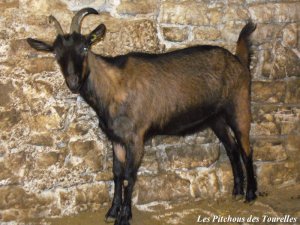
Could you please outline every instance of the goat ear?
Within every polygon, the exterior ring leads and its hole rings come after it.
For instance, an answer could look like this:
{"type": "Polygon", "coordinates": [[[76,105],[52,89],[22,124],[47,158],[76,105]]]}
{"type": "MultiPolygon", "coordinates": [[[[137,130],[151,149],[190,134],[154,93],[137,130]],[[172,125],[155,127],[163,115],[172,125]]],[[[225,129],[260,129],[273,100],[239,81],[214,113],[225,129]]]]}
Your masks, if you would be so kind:
{"type": "Polygon", "coordinates": [[[41,51],[52,52],[53,50],[53,49],[52,45],[50,45],[42,41],[36,40],[37,39],[28,38],[27,41],[30,46],[35,49],[39,51],[41,51]]]}
{"type": "Polygon", "coordinates": [[[88,36],[87,38],[89,45],[91,45],[95,43],[101,39],[105,35],[106,27],[104,24],[101,24],[95,28],[88,36]]]}

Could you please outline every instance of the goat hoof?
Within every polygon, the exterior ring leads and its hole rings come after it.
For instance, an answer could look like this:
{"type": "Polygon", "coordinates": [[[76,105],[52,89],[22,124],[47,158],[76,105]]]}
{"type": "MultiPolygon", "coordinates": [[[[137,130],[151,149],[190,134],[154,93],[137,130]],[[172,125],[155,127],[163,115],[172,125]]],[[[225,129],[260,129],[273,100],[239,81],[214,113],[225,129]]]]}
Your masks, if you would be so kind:
{"type": "Polygon", "coordinates": [[[106,223],[111,223],[115,222],[116,219],[112,217],[106,217],[105,220],[106,223]]]}
{"type": "Polygon", "coordinates": [[[238,196],[239,195],[243,196],[244,194],[243,186],[241,185],[234,185],[233,191],[232,192],[233,196],[238,196]]]}
{"type": "Polygon", "coordinates": [[[112,205],[110,209],[108,211],[105,216],[105,221],[109,223],[111,223],[115,221],[115,220],[118,216],[120,210],[120,206],[112,205]]]}
{"type": "Polygon", "coordinates": [[[238,195],[233,195],[233,200],[238,201],[242,200],[244,197],[244,195],[242,194],[236,194],[238,195]]]}
{"type": "Polygon", "coordinates": [[[255,191],[249,190],[248,192],[247,190],[245,202],[248,203],[253,204],[255,199],[257,198],[256,193],[255,195],[255,191]]]}
{"type": "Polygon", "coordinates": [[[119,215],[117,219],[115,221],[114,225],[130,225],[129,220],[126,216],[121,216],[119,215]]]}
{"type": "Polygon", "coordinates": [[[120,220],[122,221],[116,220],[114,225],[130,225],[129,221],[127,220],[120,220]]]}
{"type": "Polygon", "coordinates": [[[130,225],[129,221],[132,217],[131,208],[130,206],[122,206],[119,212],[119,214],[115,222],[115,225],[130,225]]]}

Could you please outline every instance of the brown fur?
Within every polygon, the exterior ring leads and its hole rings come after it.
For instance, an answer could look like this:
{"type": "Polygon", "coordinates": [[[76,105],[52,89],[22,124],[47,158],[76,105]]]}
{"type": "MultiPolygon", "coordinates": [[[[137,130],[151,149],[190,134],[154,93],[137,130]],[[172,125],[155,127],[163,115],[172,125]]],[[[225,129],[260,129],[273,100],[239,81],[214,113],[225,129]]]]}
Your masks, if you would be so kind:
{"type": "MultiPolygon", "coordinates": [[[[95,34],[97,38],[103,37],[105,30],[105,25],[100,25],[86,37],[78,33],[58,36],[53,46],[34,39],[28,39],[28,43],[35,49],[58,52],[57,56],[67,83],[71,91],[79,93],[97,113],[99,120],[99,126],[113,143],[114,153],[114,174],[115,192],[112,206],[106,216],[116,218],[115,225],[128,224],[131,217],[131,198],[138,171],[144,152],[144,140],[156,134],[171,134],[182,135],[188,132],[194,132],[203,125],[210,127],[218,137],[224,145],[232,166],[234,177],[233,195],[244,194],[244,178],[240,157],[242,156],[247,175],[247,184],[246,201],[253,201],[256,197],[256,184],[250,147],[249,136],[251,115],[250,108],[250,85],[251,79],[249,70],[250,54],[250,44],[249,37],[256,27],[250,22],[243,28],[238,39],[236,56],[223,48],[214,46],[197,46],[162,54],[131,53],[123,56],[111,57],[105,57],[94,54],[89,50],[86,56],[87,43],[93,44],[95,34]],[[234,137],[229,133],[230,128],[234,133],[234,137]]],[[[96,13],[93,9],[87,8],[78,12],[79,14],[87,12],[96,13]]]]}
{"type": "Polygon", "coordinates": [[[124,147],[122,145],[114,143],[113,146],[114,153],[117,158],[120,162],[125,163],[126,159],[126,151],[124,147]]]}
{"type": "Polygon", "coordinates": [[[250,42],[249,38],[251,33],[256,29],[256,25],[251,22],[251,21],[246,24],[246,25],[242,30],[239,36],[237,43],[236,54],[244,65],[248,67],[249,67],[250,61],[250,42]]]}
{"type": "Polygon", "coordinates": [[[245,85],[239,90],[239,94],[236,96],[235,101],[235,109],[237,118],[236,120],[237,126],[240,132],[241,136],[241,143],[243,150],[246,154],[248,157],[251,153],[249,135],[250,130],[251,118],[249,88],[249,87],[245,85]]]}

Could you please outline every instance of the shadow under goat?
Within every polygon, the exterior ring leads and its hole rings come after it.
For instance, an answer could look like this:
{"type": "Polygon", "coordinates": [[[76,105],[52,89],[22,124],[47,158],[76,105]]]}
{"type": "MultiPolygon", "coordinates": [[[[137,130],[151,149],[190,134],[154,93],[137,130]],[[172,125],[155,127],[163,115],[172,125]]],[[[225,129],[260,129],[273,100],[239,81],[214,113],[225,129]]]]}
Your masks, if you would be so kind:
{"type": "Polygon", "coordinates": [[[113,170],[115,187],[112,205],[105,218],[115,220],[115,225],[128,224],[132,216],[131,210],[132,194],[138,171],[144,152],[144,141],[153,136],[161,134],[174,135],[183,135],[197,131],[200,126],[210,127],[223,144],[231,163],[234,179],[233,196],[239,196],[244,195],[244,179],[242,161],[245,167],[247,177],[246,202],[255,200],[257,187],[254,172],[249,137],[251,115],[250,106],[250,88],[251,78],[249,70],[250,56],[250,42],[249,37],[256,27],[250,20],[241,31],[237,44],[236,56],[223,48],[215,46],[197,46],[161,54],[132,53],[115,57],[106,57],[94,54],[90,50],[91,45],[101,40],[105,34],[105,25],[101,24],[87,36],[80,35],[80,25],[83,18],[89,14],[99,14],[96,10],[89,8],[83,8],[73,17],[69,35],[64,33],[58,21],[51,15],[50,19],[57,29],[58,34],[53,44],[29,38],[28,43],[37,50],[53,52],[64,76],[67,85],[73,93],[79,93],[98,115],[100,127],[112,143],[114,152],[113,163],[113,170]]]}

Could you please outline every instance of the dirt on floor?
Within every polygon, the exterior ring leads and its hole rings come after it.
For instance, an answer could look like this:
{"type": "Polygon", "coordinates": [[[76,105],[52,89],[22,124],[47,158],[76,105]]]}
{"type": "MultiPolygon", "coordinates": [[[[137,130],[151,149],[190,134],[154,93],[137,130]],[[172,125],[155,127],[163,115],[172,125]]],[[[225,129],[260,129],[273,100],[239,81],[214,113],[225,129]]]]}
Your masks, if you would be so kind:
{"type": "MultiPolygon", "coordinates": [[[[205,224],[241,224],[245,225],[256,224],[300,224],[300,184],[286,187],[277,188],[267,193],[260,193],[258,199],[252,204],[244,203],[243,199],[235,200],[230,197],[213,200],[209,200],[177,202],[169,203],[165,202],[133,207],[133,214],[132,225],[169,225],[178,224],[182,225],[205,224]]],[[[105,223],[104,217],[108,207],[93,213],[82,213],[75,216],[52,219],[46,219],[31,221],[27,223],[34,224],[57,225],[108,225],[114,223],[105,223]]]]}

